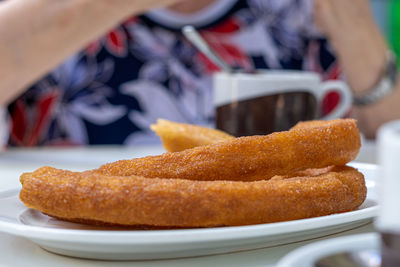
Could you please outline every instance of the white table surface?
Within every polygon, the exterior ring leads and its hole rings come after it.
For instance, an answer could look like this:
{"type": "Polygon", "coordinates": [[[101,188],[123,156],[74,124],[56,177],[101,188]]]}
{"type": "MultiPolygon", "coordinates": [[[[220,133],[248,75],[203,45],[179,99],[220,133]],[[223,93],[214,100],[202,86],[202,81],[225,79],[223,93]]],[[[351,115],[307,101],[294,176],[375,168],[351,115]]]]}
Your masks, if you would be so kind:
{"type": "MultiPolygon", "coordinates": [[[[274,266],[281,258],[294,249],[319,240],[347,235],[374,232],[373,224],[369,224],[359,228],[322,238],[275,247],[242,252],[211,256],[182,259],[150,261],[128,262],[92,261],[61,256],[47,252],[28,240],[6,234],[0,232],[0,266],[86,266],[211,266],[274,266]]],[[[113,161],[163,153],[163,148],[159,146],[144,146],[125,148],[112,146],[111,147],[72,148],[56,149],[52,148],[32,149],[8,149],[0,154],[0,169],[6,172],[10,171],[13,175],[5,177],[0,177],[0,191],[19,187],[19,177],[15,177],[15,168],[22,172],[31,171],[44,165],[74,170],[82,170],[96,168],[105,163],[113,161]]],[[[375,147],[374,143],[365,143],[356,161],[374,163],[376,159],[375,147]]]]}

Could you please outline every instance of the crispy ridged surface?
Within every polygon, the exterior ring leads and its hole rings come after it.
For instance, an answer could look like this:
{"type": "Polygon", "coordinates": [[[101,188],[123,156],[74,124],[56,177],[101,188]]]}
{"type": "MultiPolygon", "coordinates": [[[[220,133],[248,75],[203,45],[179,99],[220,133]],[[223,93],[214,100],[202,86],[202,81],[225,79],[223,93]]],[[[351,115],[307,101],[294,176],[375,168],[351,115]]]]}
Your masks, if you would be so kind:
{"type": "Polygon", "coordinates": [[[207,128],[194,125],[181,123],[172,122],[164,119],[159,119],[155,125],[151,125],[151,129],[159,135],[161,139],[165,149],[170,152],[177,152],[196,147],[233,139],[234,137],[224,132],[218,130],[212,129],[207,128]]]}
{"type": "Polygon", "coordinates": [[[354,210],[365,201],[366,189],[363,175],[354,169],[343,165],[355,158],[360,147],[360,136],[354,120],[319,121],[299,124],[289,131],[260,136],[238,138],[174,153],[166,153],[159,156],[120,161],[102,166],[98,169],[84,172],[73,172],[44,167],[32,173],[26,173],[21,176],[22,189],[19,197],[25,205],[54,217],[70,221],[99,225],[111,225],[144,226],[149,228],[202,227],[255,224],[300,219],[354,210]]]}
{"type": "Polygon", "coordinates": [[[19,198],[29,207],[36,209],[52,216],[72,221],[91,222],[125,225],[143,225],[189,227],[204,227],[228,225],[244,225],[300,219],[354,210],[363,203],[366,196],[366,189],[363,175],[353,168],[347,167],[333,167],[326,172],[313,177],[297,177],[250,182],[220,181],[195,181],[179,179],[151,179],[135,176],[127,177],[102,175],[93,171],[81,172],[73,172],[44,167],[34,172],[22,175],[21,180],[23,187],[19,198]]]}
{"type": "Polygon", "coordinates": [[[241,137],[205,146],[197,147],[180,152],[163,154],[158,156],[153,156],[129,160],[124,160],[104,165],[97,171],[101,174],[117,176],[125,176],[136,175],[151,178],[157,177],[170,178],[177,178],[193,180],[222,180],[251,181],[268,179],[276,175],[289,175],[295,172],[310,168],[321,168],[333,165],[341,166],[354,159],[357,155],[361,146],[360,137],[355,120],[346,119],[344,120],[322,121],[311,122],[313,124],[303,123],[289,131],[279,132],[264,136],[241,137]]]}

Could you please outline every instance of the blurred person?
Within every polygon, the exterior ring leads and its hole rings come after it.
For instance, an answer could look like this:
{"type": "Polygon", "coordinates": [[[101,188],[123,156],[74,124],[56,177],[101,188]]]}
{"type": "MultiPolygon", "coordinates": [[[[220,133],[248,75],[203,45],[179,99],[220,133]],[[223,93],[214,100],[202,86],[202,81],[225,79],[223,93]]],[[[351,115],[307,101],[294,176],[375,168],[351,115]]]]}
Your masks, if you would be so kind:
{"type": "MultiPolygon", "coordinates": [[[[355,95],[364,95],[373,90],[386,73],[388,61],[385,41],[374,23],[367,0],[284,0],[202,0],[177,2],[173,0],[153,1],[131,0],[4,0],[0,5],[0,103],[8,106],[11,126],[9,144],[14,146],[105,144],[134,144],[158,141],[148,126],[160,117],[176,121],[209,126],[213,123],[212,74],[219,69],[194,48],[180,33],[181,27],[188,24],[196,26],[204,37],[222,58],[232,66],[246,70],[255,69],[293,69],[319,72],[325,79],[346,78],[355,95]],[[145,15],[132,16],[141,13],[145,15]]],[[[359,120],[361,129],[368,137],[373,137],[377,128],[384,122],[400,117],[400,90],[393,90],[383,98],[353,109],[351,115],[359,120]]]]}
{"type": "Polygon", "coordinates": [[[348,83],[352,89],[355,96],[367,96],[370,91],[384,90],[388,91],[375,99],[364,105],[357,105],[353,107],[351,115],[358,120],[358,124],[364,134],[370,138],[374,138],[377,130],[383,123],[400,118],[400,108],[398,104],[400,99],[400,82],[397,78],[397,73],[396,58],[390,51],[383,37],[379,31],[373,20],[369,6],[369,1],[365,0],[354,0],[350,1],[342,0],[314,0],[315,4],[314,17],[316,23],[330,42],[335,52],[348,83]],[[385,76],[394,76],[391,88],[376,88],[385,76]]]}

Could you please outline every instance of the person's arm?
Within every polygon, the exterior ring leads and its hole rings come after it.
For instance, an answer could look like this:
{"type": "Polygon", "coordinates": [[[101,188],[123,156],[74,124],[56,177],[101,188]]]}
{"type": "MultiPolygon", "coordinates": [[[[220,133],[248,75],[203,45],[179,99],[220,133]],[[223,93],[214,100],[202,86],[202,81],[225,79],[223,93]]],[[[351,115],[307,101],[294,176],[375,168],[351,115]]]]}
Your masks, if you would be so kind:
{"type": "Polygon", "coordinates": [[[0,105],[4,105],[11,101],[31,84],[54,68],[69,56],[83,47],[91,41],[99,37],[128,17],[134,14],[143,12],[152,8],[177,2],[177,0],[7,0],[0,3],[0,105]]]}
{"type": "MultiPolygon", "coordinates": [[[[355,95],[361,95],[370,89],[379,79],[385,67],[386,55],[387,47],[384,39],[373,19],[368,0],[314,0],[314,16],[317,25],[322,30],[329,40],[337,55],[347,80],[355,95]]],[[[352,111],[352,116],[358,119],[361,130],[365,133],[367,137],[374,137],[379,126],[388,121],[396,119],[400,119],[400,84],[398,81],[395,92],[380,101],[368,106],[360,107],[355,106],[352,111]]]]}

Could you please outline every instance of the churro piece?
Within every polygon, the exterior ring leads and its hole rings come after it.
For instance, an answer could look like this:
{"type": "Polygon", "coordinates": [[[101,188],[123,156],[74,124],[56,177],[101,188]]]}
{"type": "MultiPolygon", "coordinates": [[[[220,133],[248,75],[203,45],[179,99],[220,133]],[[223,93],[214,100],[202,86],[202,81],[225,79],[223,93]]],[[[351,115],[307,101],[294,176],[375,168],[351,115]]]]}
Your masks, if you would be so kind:
{"type": "Polygon", "coordinates": [[[356,157],[360,147],[360,136],[354,120],[318,121],[300,123],[289,131],[276,133],[265,136],[242,137],[182,151],[138,159],[120,161],[102,166],[98,169],[84,172],[73,172],[44,167],[32,173],[26,173],[21,176],[22,189],[19,197],[26,206],[60,219],[89,224],[138,226],[170,228],[202,227],[244,225],[283,221],[315,217],[354,210],[362,204],[366,197],[366,188],[363,175],[353,168],[342,166],[356,157]]]}
{"type": "Polygon", "coordinates": [[[227,140],[233,139],[234,137],[222,131],[217,130],[194,125],[181,123],[172,122],[167,120],[162,119],[158,119],[156,124],[151,125],[151,129],[159,135],[162,141],[164,147],[167,151],[172,152],[176,152],[192,148],[199,146],[207,145],[227,140]]]}
{"type": "Polygon", "coordinates": [[[44,167],[32,173],[26,173],[21,176],[22,190],[19,196],[25,205],[54,217],[72,221],[101,224],[167,226],[176,227],[204,227],[245,225],[285,221],[326,215],[354,210],[362,204],[366,196],[366,189],[363,175],[353,168],[347,167],[334,167],[319,175],[249,182],[227,181],[196,181],[180,179],[165,179],[155,178],[151,179],[137,176],[114,176],[104,175],[94,171],[73,172],[44,167]]]}
{"type": "Polygon", "coordinates": [[[129,160],[123,160],[104,165],[97,170],[99,174],[115,176],[126,176],[135,175],[150,178],[160,177],[165,178],[176,178],[194,180],[221,180],[244,181],[265,180],[277,175],[286,176],[302,170],[313,168],[322,168],[335,165],[341,166],[356,158],[361,145],[360,136],[354,119],[340,119],[329,121],[319,121],[305,127],[298,126],[288,131],[274,133],[264,136],[254,136],[237,138],[205,146],[197,147],[174,153],[167,153],[157,156],[152,156],[129,160]]]}

